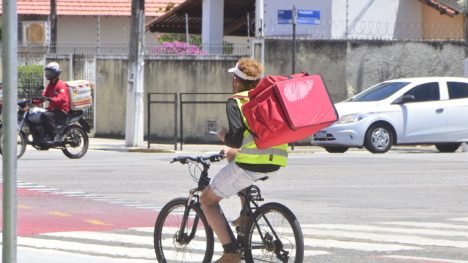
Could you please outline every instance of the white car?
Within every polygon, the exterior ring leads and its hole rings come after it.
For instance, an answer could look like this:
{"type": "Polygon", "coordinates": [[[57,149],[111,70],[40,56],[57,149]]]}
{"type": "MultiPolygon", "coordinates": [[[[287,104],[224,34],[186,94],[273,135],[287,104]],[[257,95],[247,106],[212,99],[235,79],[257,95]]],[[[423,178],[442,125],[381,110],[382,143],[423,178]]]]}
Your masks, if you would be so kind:
{"type": "Polygon", "coordinates": [[[322,146],[329,152],[337,153],[346,151],[351,147],[365,147],[372,153],[386,153],[393,145],[414,144],[434,144],[440,152],[453,152],[457,150],[462,142],[468,142],[468,78],[442,77],[427,77],[423,78],[411,78],[391,80],[380,83],[365,90],[345,101],[335,104],[340,119],[332,125],[315,133],[312,139],[312,145],[322,146]]]}

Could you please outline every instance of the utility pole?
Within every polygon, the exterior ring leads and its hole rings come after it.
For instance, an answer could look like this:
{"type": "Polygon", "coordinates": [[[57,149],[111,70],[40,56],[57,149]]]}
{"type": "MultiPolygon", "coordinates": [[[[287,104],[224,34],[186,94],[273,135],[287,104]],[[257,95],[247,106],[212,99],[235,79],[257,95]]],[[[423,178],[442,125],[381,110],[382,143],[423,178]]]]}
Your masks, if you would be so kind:
{"type": "Polygon", "coordinates": [[[463,3],[463,13],[465,24],[465,42],[467,42],[468,44],[468,0],[464,0],[463,3]]]}
{"type": "Polygon", "coordinates": [[[50,52],[52,53],[56,53],[57,37],[57,4],[56,0],[50,0],[50,15],[49,19],[51,36],[50,43],[51,47],[50,48],[50,52]]]}
{"type": "Polygon", "coordinates": [[[1,141],[3,147],[2,158],[3,192],[3,198],[2,203],[3,207],[2,254],[2,262],[7,263],[16,263],[17,253],[17,235],[16,231],[17,205],[16,191],[17,187],[17,160],[16,156],[17,152],[17,110],[17,47],[18,43],[17,34],[18,19],[17,14],[17,0],[3,0],[3,49],[2,53],[3,75],[3,102],[2,121],[3,123],[1,141]]]}
{"type": "Polygon", "coordinates": [[[144,51],[143,47],[144,39],[144,0],[132,0],[131,19],[131,25],[128,66],[128,84],[127,97],[126,120],[126,130],[125,138],[127,147],[143,146],[143,136],[144,122],[143,118],[144,114],[143,110],[144,80],[144,51]]]}

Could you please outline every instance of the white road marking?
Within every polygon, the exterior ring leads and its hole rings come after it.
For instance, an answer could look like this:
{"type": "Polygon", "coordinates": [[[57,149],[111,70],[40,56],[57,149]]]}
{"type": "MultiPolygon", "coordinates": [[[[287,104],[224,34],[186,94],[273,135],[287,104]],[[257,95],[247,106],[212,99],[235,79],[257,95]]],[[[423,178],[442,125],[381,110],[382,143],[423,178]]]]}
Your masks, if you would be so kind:
{"type": "Polygon", "coordinates": [[[450,219],[448,220],[455,221],[468,222],[468,218],[452,218],[454,219],[450,219]]]}
{"type": "Polygon", "coordinates": [[[391,244],[378,244],[365,242],[343,241],[331,239],[322,239],[304,238],[304,242],[305,246],[313,247],[326,248],[333,248],[355,250],[371,252],[370,251],[388,252],[392,251],[409,250],[416,250],[422,248],[416,247],[399,245],[391,244]]]}
{"type": "Polygon", "coordinates": [[[425,246],[438,246],[449,247],[464,248],[468,248],[468,241],[458,241],[442,239],[427,238],[416,236],[396,234],[386,234],[366,233],[350,231],[334,230],[328,230],[314,229],[308,228],[310,229],[303,229],[303,234],[312,236],[333,237],[366,240],[380,242],[398,243],[425,246]]]}
{"type": "Polygon", "coordinates": [[[468,226],[466,225],[447,224],[443,223],[438,223],[412,222],[382,222],[379,224],[394,225],[398,225],[412,227],[428,228],[449,229],[455,229],[468,230],[468,226]]]}
{"type": "Polygon", "coordinates": [[[139,258],[150,259],[154,259],[155,257],[154,251],[152,249],[142,248],[132,248],[120,246],[110,246],[84,243],[68,241],[64,241],[41,239],[34,238],[28,237],[18,237],[18,245],[23,246],[41,249],[50,249],[55,250],[72,252],[85,254],[100,255],[106,255],[114,257],[139,258]]]}
{"type": "Polygon", "coordinates": [[[356,231],[374,232],[395,232],[409,234],[435,235],[452,237],[456,236],[463,237],[468,237],[468,232],[453,231],[441,230],[428,229],[408,228],[384,227],[368,225],[358,225],[348,224],[350,225],[342,224],[316,224],[312,225],[302,225],[303,229],[306,228],[331,229],[348,230],[356,231]]]}
{"type": "Polygon", "coordinates": [[[393,255],[389,255],[387,256],[378,256],[381,258],[388,258],[405,260],[412,261],[425,261],[429,262],[446,263],[468,263],[468,261],[462,260],[445,259],[437,258],[418,257],[406,256],[393,255]]]}

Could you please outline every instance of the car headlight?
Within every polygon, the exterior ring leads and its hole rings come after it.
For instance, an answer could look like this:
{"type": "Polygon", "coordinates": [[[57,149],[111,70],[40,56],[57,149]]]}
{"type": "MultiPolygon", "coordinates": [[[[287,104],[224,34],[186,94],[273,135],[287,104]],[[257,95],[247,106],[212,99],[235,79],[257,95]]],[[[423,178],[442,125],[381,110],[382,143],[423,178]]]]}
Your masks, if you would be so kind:
{"type": "Polygon", "coordinates": [[[354,123],[360,121],[370,115],[368,114],[370,113],[365,113],[367,114],[353,114],[345,115],[341,116],[337,122],[337,124],[345,124],[354,123]]]}

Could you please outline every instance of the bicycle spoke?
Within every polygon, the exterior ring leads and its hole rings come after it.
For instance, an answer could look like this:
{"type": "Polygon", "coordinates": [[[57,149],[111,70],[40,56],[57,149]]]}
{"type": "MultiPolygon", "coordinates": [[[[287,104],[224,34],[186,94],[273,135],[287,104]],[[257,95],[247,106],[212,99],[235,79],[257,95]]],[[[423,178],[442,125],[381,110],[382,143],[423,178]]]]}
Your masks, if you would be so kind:
{"type": "Polygon", "coordinates": [[[159,215],[156,223],[154,236],[155,250],[157,257],[160,262],[206,262],[210,260],[213,247],[213,238],[210,227],[207,230],[205,220],[200,218],[200,214],[201,210],[191,207],[187,214],[184,214],[186,202],[186,199],[175,199],[162,209],[159,215]],[[187,216],[184,220],[184,215],[187,216]]]}
{"type": "Polygon", "coordinates": [[[284,206],[274,203],[270,203],[265,208],[261,207],[256,215],[256,223],[250,227],[249,242],[246,254],[247,262],[298,262],[302,262],[303,248],[303,240],[301,231],[297,229],[299,226],[295,224],[295,217],[284,206]]]}

